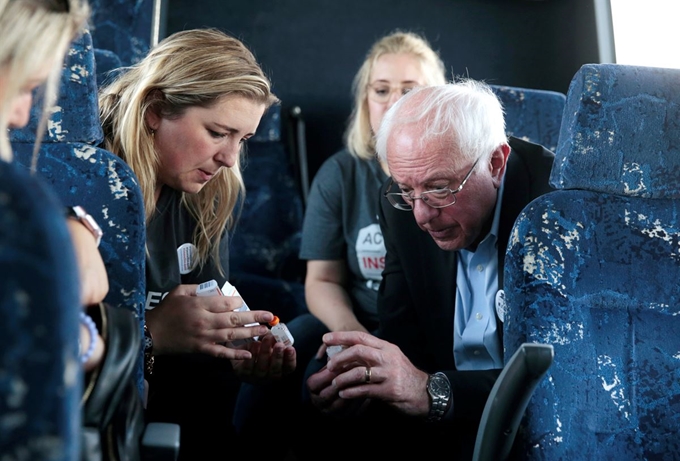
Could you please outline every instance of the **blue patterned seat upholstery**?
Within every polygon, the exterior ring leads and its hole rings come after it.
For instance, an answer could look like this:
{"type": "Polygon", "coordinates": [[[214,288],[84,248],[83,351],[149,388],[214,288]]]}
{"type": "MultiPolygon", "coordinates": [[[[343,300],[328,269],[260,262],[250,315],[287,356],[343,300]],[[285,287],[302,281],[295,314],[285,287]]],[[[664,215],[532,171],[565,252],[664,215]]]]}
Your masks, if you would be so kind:
{"type": "Polygon", "coordinates": [[[517,220],[507,250],[505,276],[507,310],[504,327],[505,357],[510,357],[524,341],[554,344],[554,364],[530,401],[519,437],[526,460],[680,460],[680,209],[680,70],[605,64],[582,66],[570,84],[551,182],[558,190],[529,203],[517,220]]]}
{"type": "Polygon", "coordinates": [[[94,51],[97,87],[100,88],[109,82],[117,73],[122,67],[122,63],[117,54],[110,50],[95,48],[94,51]]]}
{"type": "MultiPolygon", "coordinates": [[[[99,249],[108,273],[110,289],[105,301],[112,305],[132,310],[140,320],[140,332],[143,324],[145,299],[145,221],[142,195],[135,175],[126,163],[112,153],[97,147],[104,138],[99,118],[93,46],[88,30],[72,44],[65,61],[57,107],[51,118],[38,155],[37,174],[50,183],[65,206],[81,205],[91,214],[103,229],[104,235],[99,249]]],[[[26,128],[11,132],[11,139],[16,161],[27,167],[31,165],[33,150],[42,103],[37,100],[31,111],[30,122],[26,128]]],[[[142,366],[140,362],[139,374],[140,390],[142,383],[142,366]]]]}
{"type": "Polygon", "coordinates": [[[501,101],[505,112],[506,130],[509,135],[542,145],[554,152],[556,148],[559,135],[564,106],[566,101],[566,96],[561,93],[552,91],[522,88],[506,86],[490,85],[501,101]]]}
{"type": "Polygon", "coordinates": [[[157,2],[153,0],[90,0],[92,15],[91,19],[93,40],[95,48],[110,50],[118,56],[124,66],[128,66],[138,62],[150,51],[154,20],[154,9],[157,2]]]}
{"type": "Polygon", "coordinates": [[[39,178],[32,177],[19,165],[0,162],[0,458],[9,460],[74,461],[79,459],[80,398],[83,392],[78,359],[78,315],[80,303],[75,259],[62,208],[57,199],[39,178]]]}
{"type": "Polygon", "coordinates": [[[251,309],[270,309],[284,321],[306,311],[302,275],[304,267],[297,257],[300,245],[303,210],[302,197],[295,179],[290,158],[281,137],[281,119],[280,106],[276,105],[270,108],[262,119],[255,135],[248,142],[246,159],[242,169],[246,190],[244,207],[230,241],[230,278],[251,309]]]}

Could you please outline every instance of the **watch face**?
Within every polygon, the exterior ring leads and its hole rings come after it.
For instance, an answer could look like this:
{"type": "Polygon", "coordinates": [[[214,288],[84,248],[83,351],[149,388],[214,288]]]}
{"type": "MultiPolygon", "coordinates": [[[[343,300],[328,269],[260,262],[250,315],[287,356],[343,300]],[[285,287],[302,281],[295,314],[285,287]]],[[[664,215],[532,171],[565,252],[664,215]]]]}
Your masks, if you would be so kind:
{"type": "Polygon", "coordinates": [[[144,342],[145,346],[144,345],[145,350],[152,349],[153,345],[152,340],[149,336],[145,336],[144,338],[144,342]]]}
{"type": "Polygon", "coordinates": [[[429,388],[432,394],[438,396],[444,397],[448,396],[449,390],[449,386],[447,381],[444,377],[437,375],[433,375],[430,380],[429,388]]]}
{"type": "Polygon", "coordinates": [[[98,247],[103,236],[103,232],[101,228],[97,223],[92,216],[87,213],[81,206],[75,206],[67,208],[69,216],[77,219],[92,233],[98,247]]]}

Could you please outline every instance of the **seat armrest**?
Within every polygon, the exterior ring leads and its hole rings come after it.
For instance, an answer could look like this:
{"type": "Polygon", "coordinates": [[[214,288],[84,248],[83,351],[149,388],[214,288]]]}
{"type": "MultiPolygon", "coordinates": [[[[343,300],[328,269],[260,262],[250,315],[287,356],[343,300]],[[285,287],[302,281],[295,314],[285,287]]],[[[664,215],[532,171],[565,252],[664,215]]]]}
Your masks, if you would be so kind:
{"type": "Polygon", "coordinates": [[[511,450],[520,423],[530,399],[535,389],[550,367],[553,361],[554,353],[553,346],[548,344],[524,343],[512,356],[497,379],[488,397],[479,426],[473,457],[473,461],[502,461],[506,460],[511,450]]]}
{"type": "Polygon", "coordinates": [[[147,423],[142,439],[142,443],[141,452],[143,461],[174,461],[178,460],[180,441],[180,428],[178,424],[155,422],[147,423]]]}

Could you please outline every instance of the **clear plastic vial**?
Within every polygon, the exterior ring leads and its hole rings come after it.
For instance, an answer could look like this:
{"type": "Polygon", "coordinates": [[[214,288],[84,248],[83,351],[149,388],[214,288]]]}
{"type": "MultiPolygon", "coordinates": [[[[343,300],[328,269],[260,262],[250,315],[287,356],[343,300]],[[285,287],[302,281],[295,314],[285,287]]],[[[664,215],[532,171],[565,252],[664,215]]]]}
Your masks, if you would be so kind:
{"type": "Polygon", "coordinates": [[[326,353],[328,358],[330,358],[336,354],[347,348],[347,346],[343,345],[331,345],[326,348],[326,353]]]}
{"type": "Polygon", "coordinates": [[[287,346],[292,346],[295,340],[285,324],[281,322],[277,316],[274,316],[273,320],[269,322],[270,329],[275,338],[277,342],[280,342],[287,346]]]}

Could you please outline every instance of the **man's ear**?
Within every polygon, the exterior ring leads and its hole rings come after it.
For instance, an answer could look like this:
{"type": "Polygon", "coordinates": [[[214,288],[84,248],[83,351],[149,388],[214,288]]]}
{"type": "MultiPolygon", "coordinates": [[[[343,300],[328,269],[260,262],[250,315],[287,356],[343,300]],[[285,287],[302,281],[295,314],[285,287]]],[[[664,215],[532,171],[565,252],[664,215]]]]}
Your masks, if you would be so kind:
{"type": "Polygon", "coordinates": [[[509,146],[506,142],[496,148],[492,154],[490,159],[492,179],[496,188],[500,187],[501,181],[504,175],[507,164],[507,160],[511,151],[509,146]]]}

